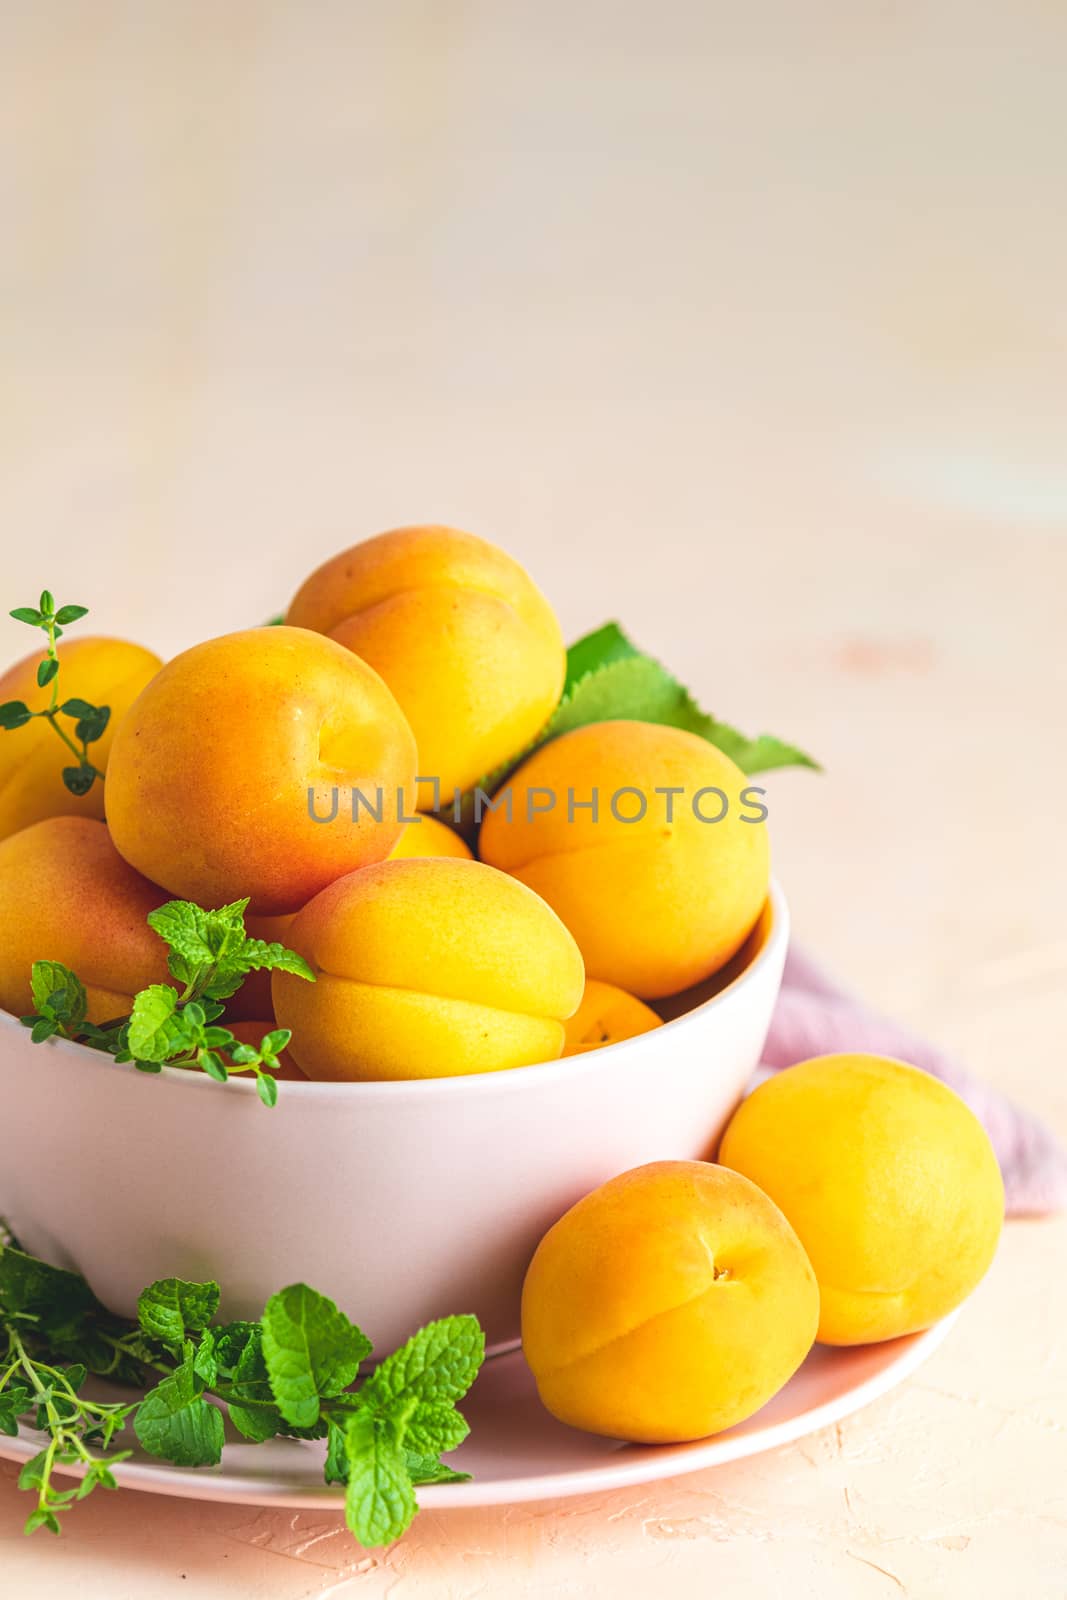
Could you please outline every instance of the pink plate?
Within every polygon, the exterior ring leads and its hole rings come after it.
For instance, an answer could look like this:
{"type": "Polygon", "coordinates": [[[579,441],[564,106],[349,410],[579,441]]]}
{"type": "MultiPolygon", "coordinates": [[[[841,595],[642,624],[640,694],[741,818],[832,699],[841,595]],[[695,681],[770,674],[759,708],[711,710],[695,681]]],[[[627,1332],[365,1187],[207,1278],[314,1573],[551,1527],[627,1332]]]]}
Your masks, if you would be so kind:
{"type": "MultiPolygon", "coordinates": [[[[847,1349],[816,1347],[797,1374],[775,1398],[749,1420],[711,1439],[672,1446],[624,1445],[577,1432],[556,1422],[541,1407],[529,1372],[518,1350],[490,1359],[462,1409],[472,1425],[471,1438],[450,1458],[455,1466],[472,1473],[473,1482],[426,1486],[417,1490],[420,1506],[437,1509],[527,1501],[582,1494],[674,1476],[778,1447],[840,1420],[901,1383],[941,1344],[955,1319],[952,1315],[926,1332],[883,1344],[847,1349]]],[[[279,1439],[260,1445],[237,1442],[228,1445],[220,1468],[184,1469],[157,1461],[139,1451],[116,1469],[116,1478],[126,1488],[210,1501],[341,1510],[341,1491],[322,1484],[322,1444],[279,1439]]],[[[37,1453],[41,1440],[28,1431],[15,1438],[0,1436],[0,1457],[22,1461],[37,1453]]]]}

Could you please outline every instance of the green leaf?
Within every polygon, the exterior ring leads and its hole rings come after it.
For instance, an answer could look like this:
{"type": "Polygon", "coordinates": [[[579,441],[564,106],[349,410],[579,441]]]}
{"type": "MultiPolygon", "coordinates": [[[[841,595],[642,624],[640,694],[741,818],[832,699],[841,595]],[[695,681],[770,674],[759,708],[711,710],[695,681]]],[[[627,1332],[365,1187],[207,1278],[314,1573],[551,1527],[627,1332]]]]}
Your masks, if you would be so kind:
{"type": "Polygon", "coordinates": [[[70,604],[62,606],[56,613],[54,621],[64,626],[79,620],[87,614],[88,608],[79,605],[70,604]]]}
{"type": "Polygon", "coordinates": [[[228,1081],[228,1070],[221,1058],[215,1051],[208,1049],[200,1049],[197,1055],[197,1060],[201,1069],[216,1082],[224,1083],[228,1081]]]}
{"type": "Polygon", "coordinates": [[[414,1485],[437,1483],[454,1483],[471,1481],[471,1475],[454,1469],[432,1456],[424,1456],[406,1448],[405,1455],[408,1472],[414,1485]]]}
{"type": "Polygon", "coordinates": [[[109,706],[95,707],[91,713],[77,722],[75,729],[76,737],[87,745],[100,739],[108,726],[111,712],[109,706]]]}
{"type": "Polygon", "coordinates": [[[702,710],[684,687],[660,663],[638,651],[617,623],[611,623],[578,641],[568,652],[567,681],[563,697],[539,743],[581,726],[605,720],[638,720],[678,727],[702,737],[731,757],[747,774],[797,764],[818,770],[818,764],[801,750],[768,734],[751,739],[702,710]]]}
{"type": "Polygon", "coordinates": [[[262,1347],[274,1397],[283,1416],[296,1427],[308,1427],[319,1421],[320,1399],[337,1395],[356,1379],[361,1362],[372,1352],[369,1340],[329,1299],[300,1282],[278,1292],[267,1303],[262,1316],[262,1347]]]}
{"type": "Polygon", "coordinates": [[[24,725],[32,718],[33,714],[24,702],[15,700],[0,705],[0,730],[11,731],[24,725]]]}
{"type": "Polygon", "coordinates": [[[175,900],[166,903],[148,914],[148,925],[179,955],[192,967],[210,963],[214,955],[206,940],[206,915],[202,909],[191,902],[175,900]]]}
{"type": "Polygon", "coordinates": [[[404,1444],[420,1454],[434,1455],[458,1448],[471,1431],[465,1419],[449,1400],[429,1401],[419,1400],[407,1418],[404,1433],[404,1444]]]}
{"type": "Polygon", "coordinates": [[[235,1036],[228,1028],[222,1027],[206,1026],[202,1033],[202,1042],[204,1047],[211,1050],[227,1049],[235,1044],[235,1036]]]}
{"type": "Polygon", "coordinates": [[[161,1063],[170,1056],[178,1053],[189,1043],[189,1030],[177,1010],[178,992],[169,985],[155,984],[139,992],[134,998],[128,1033],[128,1046],[134,1057],[143,1061],[161,1063]]]}
{"type": "Polygon", "coordinates": [[[46,657],[38,665],[36,676],[36,680],[39,687],[46,687],[57,674],[59,666],[58,658],[52,657],[46,657]]]}
{"type": "MultiPolygon", "coordinates": [[[[219,1370],[227,1375],[233,1373],[250,1343],[258,1343],[261,1335],[260,1323],[247,1320],[236,1320],[216,1327],[213,1331],[215,1354],[219,1370]]],[[[272,1398],[268,1390],[266,1398],[272,1398]]],[[[265,1367],[263,1375],[266,1382],[265,1367]]]]}
{"type": "Polygon", "coordinates": [[[348,1462],[348,1477],[345,1498],[345,1518],[347,1526],[362,1546],[371,1548],[391,1543],[401,1536],[410,1524],[418,1508],[397,1425],[391,1419],[358,1410],[349,1420],[346,1429],[346,1451],[348,1462]]]}
{"type": "Polygon", "coordinates": [[[40,611],[36,608],[24,607],[17,607],[8,614],[16,620],[36,627],[40,626],[44,619],[40,611]]]}
{"type": "Polygon", "coordinates": [[[64,1025],[71,1032],[77,1032],[85,1019],[87,1007],[86,990],[75,974],[62,963],[49,961],[36,961],[31,968],[31,992],[34,1004],[41,1016],[64,1025]]]}
{"type": "Polygon", "coordinates": [[[823,770],[819,763],[800,749],[769,734],[760,734],[752,739],[724,722],[715,722],[711,742],[738,765],[746,775],[753,776],[761,772],[795,766],[819,772],[823,770]]]}
{"type": "Polygon", "coordinates": [[[231,955],[242,948],[245,941],[244,918],[250,899],[245,897],[240,900],[203,913],[205,939],[216,961],[231,955]]]}
{"type": "Polygon", "coordinates": [[[70,717],[80,719],[94,714],[96,709],[92,704],[78,697],[72,697],[61,704],[58,708],[61,713],[70,717]]]}
{"type": "Polygon", "coordinates": [[[10,1385],[0,1392],[0,1431],[9,1436],[17,1436],[19,1429],[18,1418],[34,1408],[34,1401],[31,1391],[24,1385],[10,1385]]]}
{"type": "Polygon", "coordinates": [[[638,655],[638,651],[617,622],[610,622],[577,640],[568,650],[563,698],[567,698],[574,686],[589,674],[615,661],[638,655]]]}
{"type": "MultiPolygon", "coordinates": [[[[349,1472],[346,1433],[345,1428],[331,1418],[328,1422],[327,1441],[327,1450],[324,1468],[324,1480],[327,1485],[340,1484],[347,1484],[349,1472]]],[[[15,1427],[16,1434],[18,1430],[16,1422],[15,1427]]]]}
{"type": "Polygon", "coordinates": [[[24,1525],[24,1533],[28,1535],[43,1527],[57,1536],[60,1532],[60,1525],[57,1517],[53,1511],[44,1506],[38,1506],[29,1514],[24,1525]]]}
{"type": "Polygon", "coordinates": [[[88,793],[94,783],[96,774],[92,767],[84,764],[79,766],[67,766],[62,769],[62,779],[67,789],[76,796],[81,797],[88,793]]]}
{"type": "Polygon", "coordinates": [[[259,1323],[235,1323],[219,1331],[216,1337],[216,1357],[221,1369],[229,1370],[231,1380],[231,1393],[227,1395],[228,1410],[232,1422],[244,1436],[257,1443],[289,1430],[289,1425],[276,1406],[262,1350],[262,1329],[259,1323]]]}
{"type": "Polygon", "coordinates": [[[671,726],[693,733],[722,750],[748,774],[790,764],[817,769],[817,762],[800,750],[768,734],[750,739],[701,710],[686,689],[652,658],[637,654],[613,661],[580,681],[555,713],[548,731],[549,739],[596,722],[623,719],[671,726]]]}
{"type": "Polygon", "coordinates": [[[51,592],[46,589],[42,591],[39,602],[40,611],[45,618],[52,617],[55,610],[55,603],[54,598],[51,592]]]}
{"type": "Polygon", "coordinates": [[[789,765],[821,770],[817,762],[799,748],[766,733],[751,739],[702,710],[682,684],[657,661],[639,651],[617,623],[611,622],[578,640],[567,652],[567,670],[563,695],[551,718],[535,739],[463,795],[461,816],[469,835],[478,819],[477,792],[492,795],[527,757],[550,740],[572,730],[602,721],[635,720],[676,727],[695,734],[722,750],[748,775],[789,765]]]}
{"type": "Polygon", "coordinates": [[[135,1412],[133,1422],[134,1431],[143,1448],[150,1454],[181,1466],[215,1465],[220,1461],[224,1442],[224,1426],[221,1412],[202,1398],[203,1384],[190,1363],[185,1363],[151,1390],[135,1412]]]}
{"type": "Polygon", "coordinates": [[[19,1473],[17,1480],[17,1487],[24,1490],[33,1489],[41,1489],[45,1483],[44,1473],[46,1468],[48,1453],[47,1449],[43,1449],[25,1463],[19,1473]]]}
{"type": "Polygon", "coordinates": [[[268,1108],[272,1108],[277,1104],[278,1094],[278,1085],[274,1077],[267,1072],[259,1072],[256,1079],[257,1091],[260,1099],[268,1108]]]}
{"type": "Polygon", "coordinates": [[[291,1040],[292,1034],[291,1030],[286,1028],[278,1028],[265,1035],[260,1044],[260,1053],[264,1056],[277,1056],[287,1047],[291,1040]]]}
{"type": "Polygon", "coordinates": [[[10,1245],[0,1248],[0,1304],[7,1313],[55,1317],[60,1315],[69,1320],[76,1320],[91,1310],[100,1308],[86,1280],[78,1274],[53,1266],[10,1245]]]}
{"type": "Polygon", "coordinates": [[[410,1402],[431,1403],[440,1401],[455,1402],[466,1394],[478,1373],[484,1358],[484,1335],[476,1317],[469,1315],[456,1315],[434,1321],[421,1329],[380,1364],[360,1390],[361,1399],[368,1405],[396,1414],[408,1409],[410,1402]]]}
{"type": "Polygon", "coordinates": [[[269,942],[248,938],[238,953],[243,971],[257,970],[265,968],[269,970],[280,970],[315,982],[315,974],[304,958],[278,942],[269,942]]]}
{"type": "Polygon", "coordinates": [[[193,1365],[194,1371],[208,1389],[215,1385],[218,1377],[218,1365],[215,1350],[214,1331],[210,1328],[206,1328],[202,1332],[194,1352],[193,1365]]]}
{"type": "Polygon", "coordinates": [[[198,1282],[169,1277],[155,1282],[143,1290],[138,1300],[138,1322],[146,1334],[167,1344],[180,1347],[187,1333],[204,1330],[217,1312],[220,1295],[219,1285],[213,1281],[198,1282]]]}
{"type": "Polygon", "coordinates": [[[236,1043],[228,1052],[230,1059],[234,1066],[239,1067],[258,1065],[260,1060],[260,1053],[252,1046],[245,1043],[236,1043]]]}

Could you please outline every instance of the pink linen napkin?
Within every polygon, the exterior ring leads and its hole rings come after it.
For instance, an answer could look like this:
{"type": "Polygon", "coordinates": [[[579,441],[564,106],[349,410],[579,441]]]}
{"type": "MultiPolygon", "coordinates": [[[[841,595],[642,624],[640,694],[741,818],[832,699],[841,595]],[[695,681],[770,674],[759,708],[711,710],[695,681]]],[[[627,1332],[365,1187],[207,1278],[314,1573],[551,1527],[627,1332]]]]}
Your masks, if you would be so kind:
{"type": "Polygon", "coordinates": [[[1067,1209],[1067,1151],[1039,1120],[975,1078],[955,1060],[900,1025],[872,1011],[857,998],[841,990],[802,953],[791,947],[786,964],[782,988],[762,1060],[771,1068],[782,1068],[815,1055],[841,1051],[864,1051],[893,1056],[930,1072],[958,1092],[984,1125],[993,1143],[1003,1174],[1008,1215],[1041,1215],[1067,1209]]]}

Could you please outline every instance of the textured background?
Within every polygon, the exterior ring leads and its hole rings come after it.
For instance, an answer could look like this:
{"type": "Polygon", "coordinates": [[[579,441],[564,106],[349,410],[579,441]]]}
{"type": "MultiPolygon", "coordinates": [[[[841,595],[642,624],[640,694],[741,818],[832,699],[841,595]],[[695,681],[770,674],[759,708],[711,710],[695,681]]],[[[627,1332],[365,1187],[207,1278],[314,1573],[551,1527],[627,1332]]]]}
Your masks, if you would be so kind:
{"type": "MultiPolygon", "coordinates": [[[[4,607],[33,599],[42,584],[93,608],[93,622],[167,651],[277,610],[310,566],[345,543],[405,520],[447,520],[497,539],[527,563],[558,606],[568,636],[617,614],[724,716],[797,739],[827,762],[826,778],[787,774],[772,783],[774,846],[800,935],[885,1008],[895,1008],[1067,1130],[1064,804],[1067,557],[1067,228],[1063,203],[1067,21],[1050,3],[718,3],[328,3],[0,0],[0,531],[4,607]]],[[[1013,1224],[994,1270],[942,1352],[903,1390],[838,1428],[764,1458],[645,1490],[515,1510],[426,1515],[394,1553],[363,1558],[331,1518],[98,1495],[58,1542],[23,1542],[12,1471],[0,1468],[0,1563],[13,1596],[413,1596],[770,1593],[852,1598],[1067,1594],[1066,1224],[1013,1224]]],[[[3,657],[27,647],[14,623],[0,626],[3,657]]]]}

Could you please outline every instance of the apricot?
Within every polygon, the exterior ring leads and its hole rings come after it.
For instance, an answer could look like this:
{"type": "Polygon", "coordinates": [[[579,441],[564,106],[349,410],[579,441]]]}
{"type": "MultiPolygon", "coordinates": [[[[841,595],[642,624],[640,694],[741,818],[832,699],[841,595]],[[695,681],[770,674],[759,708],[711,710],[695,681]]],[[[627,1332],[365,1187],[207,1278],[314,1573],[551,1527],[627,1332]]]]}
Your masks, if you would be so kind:
{"type": "Polygon", "coordinates": [[[588,978],[579,1008],[565,1024],[566,1041],[563,1056],[573,1056],[643,1034],[662,1025],[662,1019],[639,999],[614,985],[588,978]]]}
{"type": "Polygon", "coordinates": [[[314,985],[279,971],[272,975],[274,1008],[279,1024],[293,1030],[291,1053],[310,1078],[375,1080],[439,1077],[495,1071],[558,1058],[565,1042],[563,1020],[579,1006],[584,980],[580,955],[571,936],[547,905],[517,881],[477,862],[444,858],[392,860],[340,878],[314,898],[293,921],[286,941],[308,961],[318,978],[314,985]]]}
{"type": "Polygon", "coordinates": [[[536,891],[555,909],[577,940],[589,977],[612,983],[644,999],[662,997],[690,987],[715,972],[740,948],[760,915],[770,883],[767,829],[743,773],[728,757],[700,737],[673,728],[633,721],[610,721],[580,728],[548,742],[518,768],[480,827],[479,854],[483,860],[514,875],[536,891]]]}
{"type": "Polygon", "coordinates": [[[0,1006],[18,1016],[32,1012],[31,969],[36,960],[58,961],[72,969],[86,987],[89,1020],[100,1024],[128,1013],[134,993],[150,984],[170,981],[165,943],[147,926],[147,915],[170,897],[131,868],[114,847],[104,823],[87,818],[55,817],[40,821],[0,841],[0,1006]]]}
{"type": "Polygon", "coordinates": [[[820,1285],[819,1340],[835,1346],[877,1342],[924,1329],[957,1307],[982,1278],[994,1255],[1003,1219],[1003,1186],[994,1151],[981,1124],[959,1096],[933,1076],[893,1059],[863,1054],[837,1054],[814,1058],[775,1074],[740,1105],[724,1133],[718,1159],[758,1183],[784,1211],[805,1246],[820,1285]]]}
{"type": "Polygon", "coordinates": [[[402,713],[378,675],[344,647],[311,631],[280,626],[238,632],[194,646],[167,664],[137,700],[117,731],[106,781],[107,816],[116,845],[130,864],[177,895],[211,907],[249,895],[252,911],[273,914],[299,909],[322,887],[347,872],[387,856],[400,834],[404,803],[411,805],[416,763],[414,739],[402,713]]]}
{"type": "MultiPolygon", "coordinates": [[[[520,565],[500,549],[473,535],[442,526],[415,526],[383,533],[339,554],[312,573],[296,594],[287,616],[288,623],[330,634],[375,668],[392,690],[411,724],[418,747],[420,776],[438,779],[445,797],[468,787],[522,749],[537,735],[558,702],[565,676],[565,652],[559,624],[548,603],[520,565]]],[[[435,803],[428,787],[419,797],[424,809],[435,803]]]]}
{"type": "Polygon", "coordinates": [[[470,860],[473,854],[462,837],[446,824],[429,815],[422,815],[418,820],[407,823],[391,853],[392,859],[444,856],[470,860]]]}
{"type": "MultiPolygon", "coordinates": [[[[104,786],[97,780],[83,797],[69,792],[62,779],[62,769],[76,762],[45,720],[39,717],[0,737],[0,839],[46,817],[64,815],[101,819],[104,815],[104,786]]],[[[89,636],[59,643],[59,703],[77,698],[96,706],[109,706],[111,715],[103,736],[88,747],[92,762],[101,772],[106,768],[115,731],[134,700],[162,665],[158,657],[140,646],[121,639],[89,636]]],[[[11,666],[0,678],[0,704],[16,699],[35,711],[51,705],[52,687],[40,688],[35,678],[43,647],[11,666]]],[[[76,720],[62,715],[58,724],[73,738],[76,720]]]]}
{"type": "MultiPolygon", "coordinates": [[[[447,825],[430,816],[421,816],[405,825],[391,853],[390,859],[422,857],[452,856],[461,859],[472,859],[471,852],[462,838],[447,825]]],[[[253,1018],[271,1015],[273,1006],[269,971],[261,970],[249,974],[241,988],[227,1003],[227,1015],[231,1018],[253,1018]]],[[[287,944],[288,932],[295,913],[272,916],[246,915],[246,927],[249,934],[267,941],[287,944]]]]}
{"type": "Polygon", "coordinates": [[[528,1268],[522,1294],[522,1345],[544,1405],[560,1422],[628,1442],[667,1443],[702,1438],[741,1422],[771,1398],[797,1369],[813,1344],[818,1316],[818,1288],[802,1245],[781,1211],[755,1184],[721,1167],[690,1161],[663,1161],[641,1166],[608,1181],[576,1203],[543,1237],[528,1268]]]}

